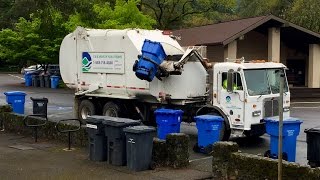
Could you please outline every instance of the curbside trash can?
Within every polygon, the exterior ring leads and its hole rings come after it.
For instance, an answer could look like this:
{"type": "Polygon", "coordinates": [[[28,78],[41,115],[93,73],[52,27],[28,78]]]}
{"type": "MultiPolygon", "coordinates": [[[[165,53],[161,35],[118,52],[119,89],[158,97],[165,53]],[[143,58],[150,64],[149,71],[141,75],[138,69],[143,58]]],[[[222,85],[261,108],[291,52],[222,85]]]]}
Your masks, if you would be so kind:
{"type": "Polygon", "coordinates": [[[51,88],[53,89],[57,89],[59,84],[59,78],[60,80],[59,76],[53,76],[55,75],[51,76],[51,88]]]}
{"type": "MultiPolygon", "coordinates": [[[[302,122],[302,121],[296,118],[289,117],[289,118],[283,120],[283,159],[291,162],[295,162],[296,152],[296,141],[300,131],[300,126],[302,122]]],[[[266,131],[270,136],[270,150],[268,150],[265,154],[266,157],[274,158],[278,158],[278,150],[279,128],[279,118],[277,117],[271,117],[273,118],[269,118],[265,119],[266,125],[266,131]]]]}
{"type": "Polygon", "coordinates": [[[39,81],[40,87],[43,87],[41,88],[45,87],[44,76],[43,75],[39,75],[39,81]]]}
{"type": "Polygon", "coordinates": [[[320,130],[320,126],[309,129],[306,129],[304,132],[306,133],[307,151],[307,156],[308,164],[312,167],[320,167],[320,130]]]}
{"type": "Polygon", "coordinates": [[[87,124],[86,125],[88,134],[89,146],[89,159],[93,161],[106,161],[107,159],[107,138],[105,137],[104,130],[104,126],[101,119],[97,119],[92,117],[88,117],[88,118],[86,121],[87,124]]]}
{"type": "Polygon", "coordinates": [[[180,127],[183,111],[181,110],[165,109],[161,108],[163,109],[158,109],[154,112],[156,117],[156,121],[158,130],[157,132],[158,138],[163,140],[166,139],[166,135],[172,133],[179,133],[180,131],[180,127]]]}
{"type": "Polygon", "coordinates": [[[208,115],[200,115],[202,116],[198,116],[194,117],[194,118],[196,122],[196,126],[198,130],[198,141],[195,145],[193,150],[196,152],[200,152],[208,154],[212,151],[212,144],[220,140],[220,132],[222,128],[224,119],[220,116],[208,115]]]}
{"type": "Polygon", "coordinates": [[[19,91],[11,91],[9,92],[5,92],[6,98],[7,103],[12,106],[13,110],[13,112],[20,114],[24,114],[24,109],[25,99],[26,93],[19,91]]]}
{"type": "Polygon", "coordinates": [[[50,76],[48,75],[44,75],[44,80],[45,86],[46,88],[50,88],[51,87],[51,83],[50,76]]]}
{"type": "Polygon", "coordinates": [[[34,98],[30,97],[30,98],[33,102],[33,114],[45,115],[43,116],[47,117],[47,109],[48,99],[46,98],[34,98]]]}
{"type": "Polygon", "coordinates": [[[136,126],[132,127],[128,127],[124,129],[124,131],[126,135],[126,141],[127,163],[127,167],[131,170],[135,171],[139,171],[148,170],[151,166],[152,160],[153,138],[154,134],[155,136],[155,129],[154,127],[144,126],[136,126]]]}
{"type": "Polygon", "coordinates": [[[136,76],[140,79],[149,81],[149,82],[153,80],[158,70],[158,67],[163,61],[167,56],[165,52],[161,43],[152,41],[146,39],[142,47],[142,56],[140,57],[138,62],[134,65],[134,69],[136,76]]]}
{"type": "Polygon", "coordinates": [[[133,119],[120,118],[105,116],[91,116],[93,117],[102,119],[105,130],[104,130],[106,138],[107,138],[108,158],[108,163],[113,165],[120,166],[126,165],[126,152],[125,133],[123,132],[123,128],[131,126],[140,125],[140,121],[132,120],[133,119]]]}
{"type": "Polygon", "coordinates": [[[29,73],[25,73],[24,76],[25,82],[25,86],[30,87],[28,86],[32,86],[32,74],[29,73]]]}
{"type": "Polygon", "coordinates": [[[39,76],[37,75],[32,75],[32,86],[35,87],[39,87],[39,76]]]}

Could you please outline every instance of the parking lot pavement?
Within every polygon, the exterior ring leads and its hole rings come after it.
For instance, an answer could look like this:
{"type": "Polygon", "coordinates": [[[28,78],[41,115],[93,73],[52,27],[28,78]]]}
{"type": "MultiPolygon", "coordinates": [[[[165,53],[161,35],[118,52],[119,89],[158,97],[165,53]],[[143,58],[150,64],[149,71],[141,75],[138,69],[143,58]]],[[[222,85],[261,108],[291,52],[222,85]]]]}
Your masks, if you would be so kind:
{"type": "Polygon", "coordinates": [[[88,152],[83,148],[72,151],[63,151],[66,145],[53,143],[39,140],[41,141],[35,144],[31,138],[10,134],[0,133],[0,180],[23,179],[31,179],[74,180],[83,179],[87,180],[104,179],[135,179],[139,180],[150,179],[160,180],[175,179],[181,180],[196,179],[205,179],[211,177],[211,173],[201,171],[190,168],[176,170],[168,169],[159,169],[140,172],[133,172],[129,170],[124,166],[120,167],[109,165],[105,162],[93,162],[88,159],[88,152]]]}
{"type": "MultiPolygon", "coordinates": [[[[60,119],[73,117],[73,91],[64,89],[50,89],[44,88],[24,87],[22,79],[5,74],[0,74],[0,104],[5,102],[5,97],[2,92],[18,90],[24,91],[28,94],[26,100],[26,114],[30,114],[32,109],[32,105],[30,97],[45,97],[49,99],[48,110],[49,119],[55,121],[60,119]]],[[[300,135],[298,136],[297,149],[297,156],[296,161],[301,164],[305,165],[307,164],[306,139],[305,129],[311,128],[316,126],[320,126],[319,116],[320,106],[320,102],[305,102],[302,101],[298,102],[293,102],[291,109],[291,117],[297,117],[303,120],[300,130],[300,135]]],[[[191,163],[193,166],[206,171],[211,171],[211,157],[201,154],[193,153],[192,148],[196,142],[197,136],[197,130],[194,123],[183,123],[181,126],[181,131],[192,136],[189,150],[191,163]]],[[[232,138],[231,140],[238,143],[242,152],[263,155],[265,151],[269,149],[269,135],[263,135],[262,137],[254,140],[246,138],[232,138]]]]}

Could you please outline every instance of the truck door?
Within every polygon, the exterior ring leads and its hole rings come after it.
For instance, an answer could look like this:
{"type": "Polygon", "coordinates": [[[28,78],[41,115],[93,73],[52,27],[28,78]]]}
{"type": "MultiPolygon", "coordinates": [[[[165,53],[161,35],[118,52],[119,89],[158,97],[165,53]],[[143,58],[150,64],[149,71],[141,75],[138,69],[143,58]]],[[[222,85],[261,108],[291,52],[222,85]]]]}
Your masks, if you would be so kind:
{"type": "Polygon", "coordinates": [[[243,82],[241,76],[239,72],[234,72],[233,92],[228,92],[226,88],[227,88],[227,72],[224,72],[220,73],[221,77],[220,92],[221,92],[220,99],[220,104],[224,110],[230,118],[231,122],[230,123],[232,127],[235,127],[244,125],[244,97],[243,82]]]}

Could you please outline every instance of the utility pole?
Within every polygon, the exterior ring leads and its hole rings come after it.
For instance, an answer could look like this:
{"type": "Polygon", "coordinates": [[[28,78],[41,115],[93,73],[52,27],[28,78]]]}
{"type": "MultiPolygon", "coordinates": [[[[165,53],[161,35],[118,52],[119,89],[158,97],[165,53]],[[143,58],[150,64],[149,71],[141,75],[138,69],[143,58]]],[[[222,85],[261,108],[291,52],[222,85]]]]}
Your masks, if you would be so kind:
{"type": "Polygon", "coordinates": [[[284,72],[282,71],[279,73],[280,77],[280,87],[279,94],[280,92],[279,103],[279,132],[278,149],[278,180],[282,180],[282,154],[283,130],[283,102],[284,84],[284,72]]]}

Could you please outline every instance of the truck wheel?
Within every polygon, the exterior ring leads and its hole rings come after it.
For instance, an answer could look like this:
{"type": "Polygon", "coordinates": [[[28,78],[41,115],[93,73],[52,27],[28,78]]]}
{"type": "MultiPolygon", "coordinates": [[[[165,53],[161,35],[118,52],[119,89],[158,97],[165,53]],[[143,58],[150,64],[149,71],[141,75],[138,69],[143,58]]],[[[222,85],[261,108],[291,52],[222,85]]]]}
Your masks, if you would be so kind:
{"type": "Polygon", "coordinates": [[[93,103],[89,100],[84,100],[82,101],[81,102],[79,108],[79,118],[82,122],[86,120],[88,117],[89,116],[94,115],[95,113],[95,107],[93,103]]]}
{"type": "Polygon", "coordinates": [[[104,105],[103,110],[103,114],[104,116],[119,117],[120,113],[120,107],[116,104],[112,102],[108,102],[104,105]]]}

